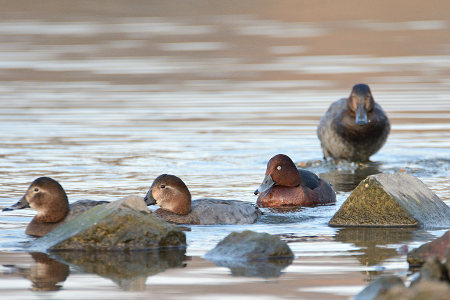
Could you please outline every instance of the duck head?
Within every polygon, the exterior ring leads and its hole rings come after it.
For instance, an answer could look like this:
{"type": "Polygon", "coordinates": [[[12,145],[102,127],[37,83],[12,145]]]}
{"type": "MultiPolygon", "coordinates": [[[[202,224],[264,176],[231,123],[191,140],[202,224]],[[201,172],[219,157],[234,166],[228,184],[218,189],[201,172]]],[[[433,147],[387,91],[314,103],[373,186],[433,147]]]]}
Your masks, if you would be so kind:
{"type": "Polygon", "coordinates": [[[10,207],[10,210],[26,208],[30,207],[37,210],[36,220],[48,223],[59,222],[66,216],[69,210],[69,205],[67,196],[61,185],[54,179],[47,177],[39,177],[31,183],[25,194],[17,203],[10,207]]]}
{"type": "Polygon", "coordinates": [[[181,215],[185,215],[189,213],[191,209],[191,195],[186,185],[181,179],[174,175],[162,174],[155,179],[146,195],[144,199],[147,205],[159,205],[162,209],[181,215]]]}
{"type": "Polygon", "coordinates": [[[265,176],[262,183],[258,189],[253,193],[256,195],[267,191],[271,188],[276,185],[290,187],[296,187],[300,185],[301,181],[301,177],[299,172],[297,168],[294,163],[289,156],[282,154],[278,154],[270,159],[267,165],[265,176]]]}
{"type": "Polygon", "coordinates": [[[347,102],[349,111],[352,116],[355,117],[355,124],[360,125],[365,125],[368,123],[368,119],[367,114],[373,110],[374,106],[374,100],[370,90],[369,86],[365,84],[357,84],[353,86],[353,87],[350,95],[347,102]]]}

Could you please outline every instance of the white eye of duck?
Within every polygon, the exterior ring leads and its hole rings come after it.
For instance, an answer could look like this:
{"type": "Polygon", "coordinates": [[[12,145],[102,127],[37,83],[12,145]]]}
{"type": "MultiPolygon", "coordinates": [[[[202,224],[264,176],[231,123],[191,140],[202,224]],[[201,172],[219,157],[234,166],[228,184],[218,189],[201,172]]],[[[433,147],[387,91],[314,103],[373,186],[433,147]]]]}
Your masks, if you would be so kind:
{"type": "Polygon", "coordinates": [[[277,170],[281,170],[283,168],[280,166],[281,165],[277,166],[277,170]]]}

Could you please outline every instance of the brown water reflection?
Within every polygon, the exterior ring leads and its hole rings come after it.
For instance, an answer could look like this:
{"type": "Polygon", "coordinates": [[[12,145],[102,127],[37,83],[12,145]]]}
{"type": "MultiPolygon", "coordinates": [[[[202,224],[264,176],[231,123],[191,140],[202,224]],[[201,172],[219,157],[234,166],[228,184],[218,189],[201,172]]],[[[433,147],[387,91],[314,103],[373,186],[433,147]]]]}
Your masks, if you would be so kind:
{"type": "Polygon", "coordinates": [[[187,259],[185,255],[185,249],[181,250],[154,251],[117,252],[98,252],[76,251],[61,251],[53,253],[52,256],[58,260],[73,267],[79,272],[96,274],[102,277],[110,279],[124,290],[138,291],[145,290],[147,277],[164,271],[170,268],[181,268],[185,267],[184,261],[187,259]]]}

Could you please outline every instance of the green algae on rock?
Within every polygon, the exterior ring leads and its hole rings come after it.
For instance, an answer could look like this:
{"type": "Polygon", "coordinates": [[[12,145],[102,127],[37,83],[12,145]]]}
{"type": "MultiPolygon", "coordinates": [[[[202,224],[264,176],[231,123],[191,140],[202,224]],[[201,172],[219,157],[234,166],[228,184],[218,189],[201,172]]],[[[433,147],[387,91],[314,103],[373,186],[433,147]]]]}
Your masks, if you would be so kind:
{"type": "Polygon", "coordinates": [[[344,226],[367,226],[390,227],[414,227],[441,228],[450,227],[450,208],[422,182],[414,176],[404,172],[398,172],[395,174],[378,174],[369,176],[359,184],[331,219],[328,225],[337,227],[344,226]]]}
{"type": "Polygon", "coordinates": [[[176,225],[170,224],[151,214],[142,198],[130,196],[124,199],[107,204],[97,206],[87,211],[78,217],[62,225],[40,238],[31,243],[28,250],[44,252],[48,251],[63,250],[80,250],[125,251],[154,249],[178,247],[186,247],[186,239],[185,235],[176,225]]]}

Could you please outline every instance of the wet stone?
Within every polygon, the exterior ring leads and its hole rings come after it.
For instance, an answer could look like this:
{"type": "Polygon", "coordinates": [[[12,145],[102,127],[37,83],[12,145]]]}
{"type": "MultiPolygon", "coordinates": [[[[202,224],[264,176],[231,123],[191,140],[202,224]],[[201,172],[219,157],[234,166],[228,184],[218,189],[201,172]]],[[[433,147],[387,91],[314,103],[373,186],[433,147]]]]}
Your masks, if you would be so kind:
{"type": "Polygon", "coordinates": [[[444,282],[430,281],[423,281],[418,284],[408,288],[400,286],[395,286],[388,290],[387,292],[380,295],[375,300],[426,300],[430,299],[435,300],[448,300],[450,293],[450,285],[444,282]]]}
{"type": "Polygon", "coordinates": [[[426,281],[441,281],[448,282],[448,278],[447,269],[445,265],[440,262],[439,258],[435,257],[432,257],[427,260],[420,270],[420,275],[417,280],[412,282],[410,286],[413,286],[419,282],[426,281]]]}
{"type": "Polygon", "coordinates": [[[217,244],[215,248],[206,253],[205,258],[217,262],[227,262],[264,260],[281,258],[282,259],[293,259],[293,254],[286,242],[282,241],[279,237],[265,233],[259,233],[251,231],[244,231],[242,232],[233,232],[230,234],[217,244]]]}
{"type": "Polygon", "coordinates": [[[151,214],[142,199],[137,197],[127,197],[125,199],[94,207],[76,218],[64,224],[42,237],[32,242],[29,247],[29,250],[44,252],[48,251],[63,250],[80,250],[125,251],[155,249],[178,247],[186,247],[186,238],[184,233],[175,225],[170,224],[151,214]]]}
{"type": "Polygon", "coordinates": [[[380,277],[375,280],[354,297],[354,300],[370,300],[375,299],[380,296],[388,292],[392,287],[397,286],[404,287],[404,283],[400,277],[392,275],[388,276],[384,276],[380,277]]]}
{"type": "Polygon", "coordinates": [[[450,227],[450,208],[422,182],[414,176],[404,172],[399,172],[395,174],[378,174],[369,176],[359,184],[329,222],[329,226],[363,226],[386,227],[416,227],[420,226],[430,228],[441,228],[450,227]]]}
{"type": "MultiPolygon", "coordinates": [[[[450,229],[442,236],[428,243],[426,243],[408,253],[407,260],[409,264],[411,269],[417,268],[423,265],[428,258],[434,257],[438,257],[442,262],[446,256],[448,257],[450,253],[450,229]]],[[[447,262],[448,265],[448,259],[447,262]]]]}

